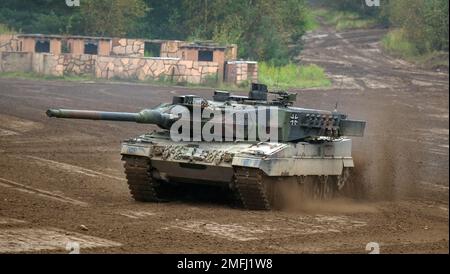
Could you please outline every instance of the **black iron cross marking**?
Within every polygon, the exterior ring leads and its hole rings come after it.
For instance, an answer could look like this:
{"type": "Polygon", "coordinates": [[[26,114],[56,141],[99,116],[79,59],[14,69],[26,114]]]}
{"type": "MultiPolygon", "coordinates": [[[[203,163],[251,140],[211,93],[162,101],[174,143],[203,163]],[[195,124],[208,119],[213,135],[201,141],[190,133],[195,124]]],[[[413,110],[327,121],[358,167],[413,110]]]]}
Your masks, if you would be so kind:
{"type": "Polygon", "coordinates": [[[291,114],[290,118],[290,122],[291,126],[297,126],[298,122],[298,114],[294,113],[292,114],[291,114]]]}

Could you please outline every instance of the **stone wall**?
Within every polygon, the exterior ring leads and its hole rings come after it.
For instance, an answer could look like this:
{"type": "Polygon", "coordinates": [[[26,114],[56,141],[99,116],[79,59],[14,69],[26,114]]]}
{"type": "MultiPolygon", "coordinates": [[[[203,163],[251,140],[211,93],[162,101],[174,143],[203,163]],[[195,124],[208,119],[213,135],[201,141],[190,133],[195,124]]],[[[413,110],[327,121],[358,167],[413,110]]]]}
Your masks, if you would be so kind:
{"type": "Polygon", "coordinates": [[[32,71],[38,74],[54,76],[64,76],[64,65],[63,67],[64,59],[64,55],[55,55],[47,53],[27,53],[32,56],[31,61],[31,65],[32,71]]]}
{"type": "Polygon", "coordinates": [[[218,79],[218,72],[220,72],[220,64],[215,62],[202,62],[194,61],[180,60],[174,70],[175,81],[179,82],[198,83],[203,83],[209,80],[209,78],[218,79]]]}
{"type": "MultiPolygon", "coordinates": [[[[187,54],[186,50],[182,49],[183,46],[186,46],[190,44],[188,42],[173,40],[169,40],[161,42],[160,56],[163,57],[170,57],[186,59],[182,56],[187,54]]],[[[232,61],[237,59],[237,46],[236,44],[232,44],[227,46],[224,52],[224,60],[228,60],[232,61]]]]}
{"type": "Polygon", "coordinates": [[[32,56],[31,61],[31,63],[32,71],[39,74],[44,74],[44,54],[38,54],[28,53],[32,56]]]}
{"type": "Polygon", "coordinates": [[[219,64],[214,62],[203,62],[183,60],[175,58],[145,58],[119,57],[88,55],[79,55],[63,54],[57,55],[45,53],[0,52],[0,72],[22,71],[27,72],[32,71],[36,73],[44,75],[59,76],[69,75],[92,76],[99,78],[110,79],[115,78],[129,80],[168,80],[179,83],[192,83],[197,84],[218,79],[219,64]]]}
{"type": "Polygon", "coordinates": [[[150,58],[110,57],[98,57],[95,68],[95,74],[97,78],[104,78],[109,79],[113,78],[143,80],[154,80],[163,79],[175,82],[201,83],[207,80],[208,77],[217,77],[219,64],[211,62],[202,62],[188,61],[171,58],[150,58]]]}
{"type": "Polygon", "coordinates": [[[182,52],[180,48],[184,43],[185,42],[179,41],[165,41],[161,43],[160,56],[161,57],[166,57],[181,58],[182,56],[182,52]]]}
{"type": "Polygon", "coordinates": [[[87,55],[85,54],[79,55],[63,54],[63,70],[65,75],[87,75],[94,76],[95,72],[96,61],[99,57],[95,55],[87,55]]]}
{"type": "Polygon", "coordinates": [[[135,39],[115,38],[112,40],[112,44],[111,55],[121,56],[136,57],[144,57],[145,51],[145,45],[144,40],[135,39]]]}
{"type": "Polygon", "coordinates": [[[33,71],[37,73],[56,76],[69,75],[86,75],[110,79],[114,78],[144,80],[151,79],[155,80],[166,79],[176,82],[201,83],[214,80],[220,82],[224,80],[229,83],[238,84],[257,81],[258,75],[257,63],[248,61],[234,61],[237,56],[237,46],[233,44],[227,46],[225,50],[213,50],[212,62],[202,62],[198,61],[199,48],[185,47],[191,44],[183,41],[169,40],[151,40],[116,38],[109,40],[99,40],[98,55],[90,55],[84,54],[84,39],[77,37],[70,37],[67,41],[71,49],[71,53],[61,54],[61,40],[52,38],[50,45],[50,53],[35,53],[35,37],[7,34],[0,36],[0,52],[16,54],[1,56],[5,58],[0,65],[0,71],[33,71]],[[160,45],[160,57],[145,58],[145,41],[160,45]],[[30,53],[31,55],[20,55],[23,53],[30,53]]]}
{"type": "Polygon", "coordinates": [[[12,52],[0,52],[0,72],[14,72],[19,71],[30,72],[32,69],[32,54],[30,53],[12,52]]]}
{"type": "Polygon", "coordinates": [[[59,77],[64,75],[64,55],[43,54],[44,67],[43,65],[44,70],[43,73],[44,75],[59,76],[59,77]]]}
{"type": "Polygon", "coordinates": [[[4,34],[0,35],[0,52],[12,52],[12,51],[16,52],[17,51],[21,51],[21,42],[17,37],[16,35],[10,34],[4,34]]]}
{"type": "Polygon", "coordinates": [[[239,85],[240,84],[247,81],[250,82],[258,82],[258,67],[257,62],[245,61],[231,61],[226,63],[225,81],[229,83],[234,83],[239,85]]]}

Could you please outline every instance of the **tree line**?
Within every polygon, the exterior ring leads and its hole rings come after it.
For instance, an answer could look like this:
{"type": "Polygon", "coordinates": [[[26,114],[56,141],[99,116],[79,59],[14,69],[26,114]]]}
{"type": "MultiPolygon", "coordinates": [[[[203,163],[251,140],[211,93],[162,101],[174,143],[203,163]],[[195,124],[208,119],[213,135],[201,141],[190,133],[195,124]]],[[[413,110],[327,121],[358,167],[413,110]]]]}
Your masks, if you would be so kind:
{"type": "MultiPolygon", "coordinates": [[[[0,29],[8,28],[18,32],[31,33],[125,37],[156,39],[173,39],[194,41],[199,40],[210,40],[221,44],[234,43],[239,45],[238,57],[270,62],[276,65],[286,64],[293,57],[298,55],[302,47],[301,38],[310,22],[308,0],[94,0],[80,0],[80,7],[68,7],[64,0],[0,0],[0,29]]],[[[448,0],[380,0],[380,7],[368,7],[365,0],[309,0],[311,2],[320,2],[331,9],[356,12],[363,18],[376,18],[379,23],[394,28],[399,28],[407,40],[412,43],[420,54],[435,50],[448,51],[449,37],[448,0]]]]}
{"type": "Polygon", "coordinates": [[[2,0],[0,4],[0,23],[20,32],[29,33],[83,35],[157,39],[202,40],[210,40],[221,44],[230,43],[235,43],[239,45],[239,57],[265,61],[277,64],[286,64],[291,57],[299,53],[301,46],[300,39],[304,33],[307,17],[307,4],[305,0],[163,0],[81,0],[80,7],[68,7],[63,0],[2,0]]]}

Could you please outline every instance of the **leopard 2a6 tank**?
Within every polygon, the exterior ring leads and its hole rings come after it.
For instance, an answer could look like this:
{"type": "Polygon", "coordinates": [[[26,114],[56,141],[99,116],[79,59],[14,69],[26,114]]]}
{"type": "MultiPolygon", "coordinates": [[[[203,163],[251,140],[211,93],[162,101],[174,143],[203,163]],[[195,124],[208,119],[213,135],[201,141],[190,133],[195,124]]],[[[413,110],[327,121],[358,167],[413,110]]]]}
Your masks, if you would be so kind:
{"type": "Polygon", "coordinates": [[[175,187],[185,184],[212,185],[229,189],[238,203],[246,209],[255,210],[267,210],[278,207],[283,204],[283,196],[280,196],[280,189],[287,187],[298,187],[304,191],[293,199],[313,198],[318,199],[332,197],[342,189],[348,180],[354,166],[351,136],[362,137],[364,132],[366,121],[350,120],[345,113],[295,107],[296,94],[282,91],[269,92],[266,86],[261,84],[253,84],[249,96],[238,96],[226,91],[214,91],[213,100],[207,100],[195,95],[174,96],[172,103],[164,103],[156,107],[135,113],[108,112],[98,111],[58,109],[50,109],[46,111],[49,117],[81,119],[122,121],[156,125],[161,129],[122,141],[121,153],[128,185],[133,198],[140,202],[157,202],[166,199],[165,190],[168,186],[175,187]],[[276,97],[269,101],[269,95],[276,97]]]}

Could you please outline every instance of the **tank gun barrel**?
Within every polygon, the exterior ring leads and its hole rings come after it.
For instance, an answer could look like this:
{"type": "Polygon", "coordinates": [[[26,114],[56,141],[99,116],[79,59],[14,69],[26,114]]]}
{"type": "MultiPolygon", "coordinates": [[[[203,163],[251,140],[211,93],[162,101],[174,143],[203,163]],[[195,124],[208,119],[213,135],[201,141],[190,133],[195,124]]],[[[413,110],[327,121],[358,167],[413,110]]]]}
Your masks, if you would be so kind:
{"type": "Polygon", "coordinates": [[[132,122],[136,122],[138,119],[139,113],[112,112],[98,111],[82,110],[60,109],[48,109],[46,113],[48,117],[64,118],[73,119],[79,119],[100,120],[123,121],[132,122]]]}
{"type": "Polygon", "coordinates": [[[114,112],[98,111],[84,110],[62,109],[48,109],[46,113],[49,117],[72,119],[104,120],[115,121],[132,122],[148,124],[155,124],[165,129],[169,129],[173,122],[179,118],[177,117],[173,117],[171,114],[163,113],[157,110],[147,109],[141,111],[137,113],[121,112],[114,112]]]}

